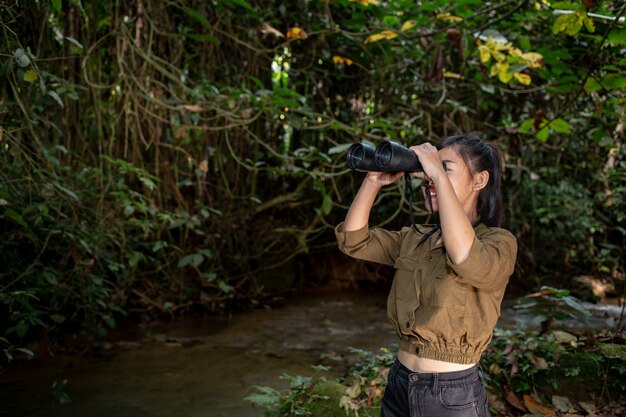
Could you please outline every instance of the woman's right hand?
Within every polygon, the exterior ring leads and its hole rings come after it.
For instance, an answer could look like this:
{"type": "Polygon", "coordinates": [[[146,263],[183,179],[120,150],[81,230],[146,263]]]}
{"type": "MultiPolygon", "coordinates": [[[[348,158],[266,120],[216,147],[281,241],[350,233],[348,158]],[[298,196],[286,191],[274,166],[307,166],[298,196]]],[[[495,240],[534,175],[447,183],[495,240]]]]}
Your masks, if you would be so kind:
{"type": "Polygon", "coordinates": [[[370,182],[378,187],[382,187],[393,183],[403,176],[403,172],[390,173],[388,172],[368,172],[365,178],[365,180],[370,182]]]}

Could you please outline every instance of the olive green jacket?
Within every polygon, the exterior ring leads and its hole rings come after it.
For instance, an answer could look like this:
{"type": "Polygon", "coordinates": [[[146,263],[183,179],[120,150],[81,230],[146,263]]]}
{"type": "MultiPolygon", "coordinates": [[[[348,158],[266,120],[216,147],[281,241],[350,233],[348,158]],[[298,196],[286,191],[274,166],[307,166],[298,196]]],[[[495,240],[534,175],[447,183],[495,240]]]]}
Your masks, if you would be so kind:
{"type": "Polygon", "coordinates": [[[443,245],[436,243],[441,235],[440,229],[418,246],[419,241],[433,226],[418,226],[419,232],[408,226],[399,231],[389,231],[379,228],[345,231],[342,223],[337,226],[335,231],[340,250],[352,257],[394,266],[396,271],[387,302],[388,317],[400,339],[400,348],[424,358],[463,364],[477,363],[492,337],[493,329],[500,314],[500,307],[509,278],[513,272],[516,260],[517,246],[516,238],[505,229],[488,227],[481,223],[475,227],[476,236],[467,259],[459,264],[452,263],[443,245]]]}

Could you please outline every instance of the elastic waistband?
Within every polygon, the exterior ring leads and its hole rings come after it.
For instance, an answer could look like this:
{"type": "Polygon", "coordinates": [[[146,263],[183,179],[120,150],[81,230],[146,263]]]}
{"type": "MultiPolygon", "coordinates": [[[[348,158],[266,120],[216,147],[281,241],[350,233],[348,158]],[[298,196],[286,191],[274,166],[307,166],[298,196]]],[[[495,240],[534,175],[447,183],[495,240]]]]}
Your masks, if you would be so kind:
{"type": "Polygon", "coordinates": [[[462,353],[459,351],[452,351],[448,350],[440,351],[427,344],[421,342],[414,338],[404,335],[400,338],[399,347],[400,350],[416,355],[419,357],[442,361],[463,364],[471,364],[479,362],[481,358],[481,351],[462,353]]]}
{"type": "Polygon", "coordinates": [[[449,372],[433,373],[428,373],[414,372],[405,366],[396,358],[393,366],[397,367],[396,374],[399,377],[415,384],[422,384],[426,385],[431,384],[436,381],[438,385],[457,385],[471,383],[479,378],[482,370],[479,364],[476,365],[466,370],[449,372]]]}

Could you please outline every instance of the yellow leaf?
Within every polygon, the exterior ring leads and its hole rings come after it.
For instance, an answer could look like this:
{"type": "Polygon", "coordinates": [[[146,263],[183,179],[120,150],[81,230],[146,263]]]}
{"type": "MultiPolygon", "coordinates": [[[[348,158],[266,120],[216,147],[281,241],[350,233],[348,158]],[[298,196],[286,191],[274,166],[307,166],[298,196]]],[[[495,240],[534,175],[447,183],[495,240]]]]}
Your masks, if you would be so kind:
{"type": "Polygon", "coordinates": [[[480,58],[482,63],[486,63],[490,61],[491,57],[490,49],[485,45],[479,45],[478,48],[480,54],[480,58]]]}
{"type": "Polygon", "coordinates": [[[512,74],[507,71],[501,71],[498,75],[499,80],[504,83],[508,83],[512,80],[513,76],[513,74],[512,74]]]}
{"type": "Polygon", "coordinates": [[[333,63],[338,64],[352,65],[353,63],[354,62],[350,59],[345,57],[335,55],[332,58],[333,63]]]}
{"type": "Polygon", "coordinates": [[[402,25],[401,30],[403,32],[411,29],[412,28],[416,25],[416,22],[412,20],[408,20],[402,25]]]}
{"type": "Polygon", "coordinates": [[[309,36],[308,35],[304,30],[298,27],[293,27],[288,30],[286,37],[289,39],[305,39],[309,36]]]}
{"type": "Polygon", "coordinates": [[[379,33],[369,36],[364,42],[364,44],[367,44],[376,42],[384,39],[389,40],[394,38],[398,36],[397,32],[386,30],[379,33]]]}
{"type": "Polygon", "coordinates": [[[486,44],[489,48],[489,49],[498,51],[511,48],[511,43],[497,42],[492,38],[494,37],[489,36],[487,41],[486,44]]]}
{"type": "Polygon", "coordinates": [[[37,80],[38,79],[38,75],[36,71],[32,68],[30,69],[24,73],[23,78],[23,80],[31,83],[37,80]]]}
{"type": "Polygon", "coordinates": [[[513,47],[512,46],[509,50],[509,54],[514,57],[520,57],[524,54],[522,52],[519,48],[513,47]]]}
{"type": "Polygon", "coordinates": [[[379,4],[378,0],[350,0],[350,2],[356,2],[366,7],[370,5],[377,5],[379,4]]]}
{"type": "Polygon", "coordinates": [[[516,72],[512,74],[521,84],[525,85],[529,85],[531,82],[531,78],[529,75],[517,72],[516,72]]]}
{"type": "Polygon", "coordinates": [[[460,74],[456,73],[454,73],[446,71],[443,75],[447,78],[451,78],[462,79],[462,77],[460,74]]]}
{"type": "Polygon", "coordinates": [[[541,54],[534,52],[528,52],[530,53],[525,53],[520,57],[526,61],[527,65],[531,68],[539,68],[542,66],[543,62],[543,57],[541,54]]]}
{"type": "Polygon", "coordinates": [[[451,15],[450,13],[441,13],[439,14],[435,15],[436,19],[449,21],[458,22],[462,21],[463,19],[460,17],[451,15]]]}
{"type": "Polygon", "coordinates": [[[508,70],[508,64],[504,63],[504,64],[498,62],[491,66],[490,72],[490,76],[494,76],[498,74],[501,70],[504,65],[506,65],[508,70]]]}
{"type": "Polygon", "coordinates": [[[513,74],[508,72],[509,66],[509,64],[505,62],[500,64],[500,62],[493,65],[491,73],[494,74],[494,68],[495,66],[495,71],[498,75],[499,80],[504,83],[506,83],[510,82],[513,77],[513,74]]]}

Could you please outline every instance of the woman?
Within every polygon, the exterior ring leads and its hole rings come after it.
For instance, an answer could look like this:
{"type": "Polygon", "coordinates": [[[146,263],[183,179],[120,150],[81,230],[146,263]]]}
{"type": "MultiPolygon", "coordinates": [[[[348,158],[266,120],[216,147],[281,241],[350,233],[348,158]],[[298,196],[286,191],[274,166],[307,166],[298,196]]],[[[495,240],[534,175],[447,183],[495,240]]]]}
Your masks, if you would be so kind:
{"type": "Polygon", "coordinates": [[[423,190],[428,210],[438,212],[440,223],[434,226],[405,227],[399,232],[367,227],[370,211],[380,187],[396,182],[404,173],[368,173],[347,214],[345,221],[335,229],[340,249],[349,256],[395,266],[396,273],[388,298],[388,317],[400,339],[397,357],[388,374],[388,383],[383,397],[381,415],[385,417],[406,416],[488,416],[487,399],[478,363],[491,338],[507,283],[515,264],[517,249],[516,239],[511,233],[498,227],[501,221],[500,166],[497,152],[475,133],[449,137],[437,148],[428,143],[412,147],[423,167],[423,173],[415,174],[423,179],[423,190]]]}

